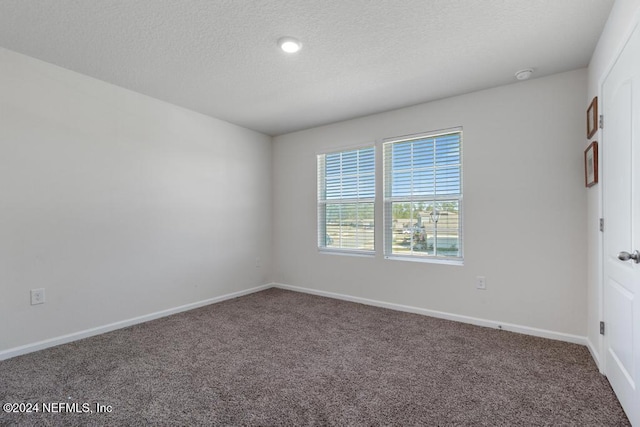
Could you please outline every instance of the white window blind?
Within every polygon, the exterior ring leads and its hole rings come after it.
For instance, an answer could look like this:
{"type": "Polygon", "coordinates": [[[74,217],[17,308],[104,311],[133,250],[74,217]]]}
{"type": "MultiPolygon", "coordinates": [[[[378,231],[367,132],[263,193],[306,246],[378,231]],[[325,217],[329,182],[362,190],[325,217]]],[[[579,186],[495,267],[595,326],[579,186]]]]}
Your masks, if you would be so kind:
{"type": "Polygon", "coordinates": [[[323,249],[362,252],[374,252],[374,213],[375,191],[375,151],[373,147],[352,150],[318,155],[318,248],[323,249]]]}
{"type": "Polygon", "coordinates": [[[404,257],[424,259],[434,258],[461,261],[463,257],[462,220],[462,133],[461,128],[449,131],[389,140],[383,143],[384,171],[384,235],[385,257],[404,257]]]}

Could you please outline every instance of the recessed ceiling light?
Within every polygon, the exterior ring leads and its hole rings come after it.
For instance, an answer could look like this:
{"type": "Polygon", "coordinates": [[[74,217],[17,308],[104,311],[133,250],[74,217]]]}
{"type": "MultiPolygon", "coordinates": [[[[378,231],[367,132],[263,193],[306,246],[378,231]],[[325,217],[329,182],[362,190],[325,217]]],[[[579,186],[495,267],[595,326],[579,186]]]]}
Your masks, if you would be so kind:
{"type": "Polygon", "coordinates": [[[515,77],[519,80],[525,80],[530,78],[533,72],[533,69],[529,68],[528,69],[524,69],[516,72],[515,75],[515,77]]]}
{"type": "Polygon", "coordinates": [[[283,51],[287,53],[295,53],[301,49],[302,45],[298,40],[292,37],[283,37],[278,40],[278,44],[283,51]]]}

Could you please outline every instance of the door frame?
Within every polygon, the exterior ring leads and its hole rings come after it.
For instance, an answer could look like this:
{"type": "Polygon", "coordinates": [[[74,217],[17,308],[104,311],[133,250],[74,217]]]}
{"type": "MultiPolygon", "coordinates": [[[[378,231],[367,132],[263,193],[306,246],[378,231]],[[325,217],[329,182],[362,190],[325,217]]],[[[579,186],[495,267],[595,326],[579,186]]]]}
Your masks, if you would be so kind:
{"type": "MultiPolygon", "coordinates": [[[[635,30],[640,31],[640,9],[635,13],[617,46],[604,71],[598,78],[597,93],[599,104],[598,108],[601,115],[605,116],[605,126],[606,124],[606,117],[604,109],[603,96],[603,88],[606,81],[635,30]]],[[[601,322],[605,320],[604,273],[604,259],[605,255],[604,246],[604,232],[598,232],[597,247],[598,251],[597,258],[597,272],[598,316],[601,322]]],[[[600,172],[600,183],[597,187],[598,218],[603,218],[604,208],[604,199],[603,195],[604,181],[603,159],[607,154],[607,142],[603,140],[603,133],[598,123],[596,134],[591,139],[599,141],[598,154],[598,169],[600,172]]],[[[604,376],[606,372],[606,357],[604,353],[606,349],[605,343],[606,337],[606,331],[605,336],[599,335],[598,343],[593,343],[596,347],[597,355],[596,360],[599,371],[604,376]]],[[[587,325],[588,331],[592,325],[587,325]]],[[[606,217],[605,219],[605,231],[606,229],[606,217]]]]}

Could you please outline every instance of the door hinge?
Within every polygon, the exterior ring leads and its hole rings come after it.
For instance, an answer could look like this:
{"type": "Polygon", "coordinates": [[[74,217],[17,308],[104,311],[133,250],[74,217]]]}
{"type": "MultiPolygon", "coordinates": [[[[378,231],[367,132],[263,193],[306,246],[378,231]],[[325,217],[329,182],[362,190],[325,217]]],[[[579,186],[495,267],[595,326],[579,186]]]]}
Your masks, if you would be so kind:
{"type": "Polygon", "coordinates": [[[600,115],[599,118],[599,128],[602,129],[603,129],[604,124],[604,120],[603,115],[600,115]]]}
{"type": "Polygon", "coordinates": [[[599,228],[600,232],[603,232],[604,230],[604,220],[605,219],[601,218],[599,220],[599,228]]]}
{"type": "Polygon", "coordinates": [[[605,324],[602,320],[600,323],[600,334],[603,335],[605,334],[605,324]]]}

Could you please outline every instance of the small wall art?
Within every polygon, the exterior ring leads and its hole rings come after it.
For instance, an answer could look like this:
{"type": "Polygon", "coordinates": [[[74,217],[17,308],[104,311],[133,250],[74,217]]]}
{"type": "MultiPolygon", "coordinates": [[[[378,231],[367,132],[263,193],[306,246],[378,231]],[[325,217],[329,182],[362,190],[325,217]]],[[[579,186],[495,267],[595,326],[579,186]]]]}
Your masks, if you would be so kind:
{"type": "Polygon", "coordinates": [[[597,141],[593,141],[584,152],[585,172],[585,186],[588,188],[598,183],[598,146],[597,141]]]}
{"type": "Polygon", "coordinates": [[[593,99],[590,105],[587,110],[587,138],[589,139],[596,133],[598,126],[598,113],[597,96],[593,98],[593,99]]]}

